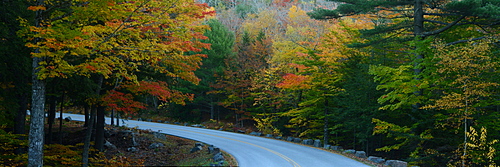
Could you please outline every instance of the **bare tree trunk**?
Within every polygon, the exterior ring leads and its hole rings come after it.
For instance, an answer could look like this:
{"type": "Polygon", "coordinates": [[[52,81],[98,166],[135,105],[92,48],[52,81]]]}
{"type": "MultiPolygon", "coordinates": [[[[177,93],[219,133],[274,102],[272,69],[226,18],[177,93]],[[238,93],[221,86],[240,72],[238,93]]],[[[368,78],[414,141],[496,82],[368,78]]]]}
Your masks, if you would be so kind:
{"type": "MultiPolygon", "coordinates": [[[[17,113],[15,117],[14,130],[14,134],[25,134],[26,132],[25,133],[26,114],[28,106],[27,107],[28,101],[28,97],[27,93],[22,93],[19,97],[19,108],[17,113]]],[[[15,154],[20,154],[24,153],[23,149],[20,148],[16,148],[14,151],[15,154]]],[[[25,140],[25,137],[21,137],[18,139],[22,140],[25,140]]]]}
{"type": "MultiPolygon", "coordinates": [[[[96,112],[98,107],[97,106],[99,105],[95,105],[91,110],[90,116],[90,120],[88,126],[85,138],[83,151],[82,156],[82,166],[84,167],[88,167],[89,150],[92,133],[95,122],[96,112]]],[[[95,93],[98,95],[100,94],[101,89],[104,78],[101,74],[99,77],[99,79],[97,84],[98,86],[95,93]]]]}
{"type": "Polygon", "coordinates": [[[29,137],[28,165],[30,167],[39,167],[43,166],[43,156],[44,134],[44,119],[45,97],[45,81],[38,79],[37,72],[40,70],[36,67],[40,66],[38,64],[41,60],[41,58],[33,57],[33,67],[32,100],[31,107],[32,105],[31,114],[31,119],[29,137]]]}
{"type": "Polygon", "coordinates": [[[324,111],[324,139],[323,138],[324,142],[324,147],[326,147],[328,143],[329,137],[329,133],[328,128],[329,124],[327,123],[329,123],[328,116],[329,112],[328,111],[328,97],[325,96],[324,111]]]}
{"type": "Polygon", "coordinates": [[[88,167],[88,163],[89,151],[91,137],[94,123],[93,123],[95,120],[95,113],[96,107],[93,107],[91,110],[89,123],[87,127],[87,130],[85,135],[84,146],[82,156],[82,166],[84,167],[88,167]]]}
{"type": "Polygon", "coordinates": [[[116,126],[120,127],[118,126],[120,126],[119,120],[120,122],[120,115],[117,111],[116,116],[116,126]]]}
{"type": "MultiPolygon", "coordinates": [[[[111,112],[110,116],[111,120],[111,124],[109,125],[113,126],[114,124],[114,109],[112,109],[111,112]]],[[[117,121],[118,121],[118,120],[117,119],[117,121]]]]}
{"type": "Polygon", "coordinates": [[[89,123],[89,111],[90,107],[87,103],[84,107],[84,112],[85,118],[84,127],[88,127],[89,123]]]}
{"type": "Polygon", "coordinates": [[[100,151],[103,151],[104,149],[104,134],[105,116],[105,110],[104,106],[99,106],[101,105],[97,106],[97,120],[96,127],[95,144],[95,148],[100,151]]]}
{"type": "Polygon", "coordinates": [[[59,143],[62,144],[62,137],[63,137],[62,133],[63,117],[63,107],[65,95],[64,90],[63,92],[60,103],[60,108],[59,115],[60,113],[59,118],[60,116],[59,125],[59,143]]]}
{"type": "MultiPolygon", "coordinates": [[[[416,40],[422,40],[423,34],[425,30],[424,27],[424,23],[423,0],[417,0],[415,1],[414,10],[414,31],[415,37],[419,38],[416,40]]],[[[421,78],[417,76],[422,72],[422,68],[420,66],[420,61],[423,60],[424,56],[422,53],[416,53],[415,56],[414,71],[414,75],[418,77],[414,79],[420,80],[421,78]]],[[[420,105],[421,104],[417,103],[412,105],[413,114],[414,113],[418,113],[419,107],[420,109],[420,105]]],[[[423,90],[418,90],[414,92],[417,96],[419,96],[423,94],[423,90]]],[[[419,48],[415,48],[415,50],[419,50],[419,48]]],[[[416,45],[418,46],[416,47],[422,47],[420,46],[416,45]]]]}
{"type": "Polygon", "coordinates": [[[213,96],[210,96],[210,119],[212,119],[213,121],[214,117],[214,107],[213,96]]]}
{"type": "MultiPolygon", "coordinates": [[[[55,121],[56,105],[56,99],[55,95],[49,95],[49,103],[48,120],[48,131],[46,139],[46,143],[49,144],[53,143],[52,142],[53,134],[53,125],[55,121]]],[[[50,92],[49,94],[51,94],[50,92]]]]}

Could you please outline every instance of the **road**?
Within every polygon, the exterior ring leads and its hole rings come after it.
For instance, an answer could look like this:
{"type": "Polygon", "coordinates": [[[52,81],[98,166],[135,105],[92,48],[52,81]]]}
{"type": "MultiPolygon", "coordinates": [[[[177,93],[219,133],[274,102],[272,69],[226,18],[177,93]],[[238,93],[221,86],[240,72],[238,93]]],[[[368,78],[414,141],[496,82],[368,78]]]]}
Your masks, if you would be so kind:
{"type": "MultiPolygon", "coordinates": [[[[362,163],[346,157],[319,149],[305,146],[283,141],[260,137],[237,133],[200,128],[160,123],[127,120],[124,125],[130,127],[137,127],[140,129],[148,129],[171,135],[187,138],[216,146],[230,154],[238,161],[239,166],[244,167],[332,167],[360,167],[369,166],[362,163]]],[[[84,115],[64,113],[64,118],[70,116],[72,120],[83,121],[84,115]]],[[[110,124],[110,119],[106,118],[106,123],[110,124]]]]}

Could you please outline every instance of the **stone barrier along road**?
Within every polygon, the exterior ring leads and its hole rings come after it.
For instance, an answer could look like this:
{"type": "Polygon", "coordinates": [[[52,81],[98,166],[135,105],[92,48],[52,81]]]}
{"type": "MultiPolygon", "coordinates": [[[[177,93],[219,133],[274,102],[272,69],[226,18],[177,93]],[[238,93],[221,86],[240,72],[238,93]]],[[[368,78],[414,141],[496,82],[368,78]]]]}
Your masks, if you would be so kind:
{"type": "MultiPolygon", "coordinates": [[[[238,162],[238,166],[245,167],[263,166],[270,167],[285,167],[289,166],[298,167],[321,167],[325,166],[332,167],[362,167],[369,166],[352,159],[316,148],[312,148],[283,141],[237,133],[228,132],[208,129],[151,122],[147,122],[128,120],[124,125],[130,127],[137,127],[140,129],[148,129],[162,133],[173,135],[202,142],[216,146],[232,155],[238,162]]],[[[69,116],[74,120],[83,121],[84,119],[83,115],[71,114],[64,113],[64,117],[69,116]]],[[[110,122],[110,118],[106,118],[106,123],[110,122]]]]}

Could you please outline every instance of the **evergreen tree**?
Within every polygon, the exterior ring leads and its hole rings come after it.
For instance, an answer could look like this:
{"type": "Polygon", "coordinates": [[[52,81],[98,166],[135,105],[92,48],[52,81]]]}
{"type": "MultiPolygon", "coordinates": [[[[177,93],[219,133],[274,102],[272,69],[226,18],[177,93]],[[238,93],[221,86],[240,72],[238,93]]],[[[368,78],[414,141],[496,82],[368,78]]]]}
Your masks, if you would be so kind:
{"type": "MultiPolygon", "coordinates": [[[[225,60],[234,55],[233,51],[235,42],[235,34],[232,32],[217,19],[210,19],[205,23],[211,28],[204,33],[204,35],[209,38],[201,42],[209,43],[211,48],[202,50],[200,53],[208,56],[203,59],[201,67],[195,73],[201,80],[198,85],[186,82],[182,82],[178,88],[180,90],[187,93],[191,93],[195,95],[195,97],[193,101],[185,106],[174,105],[170,106],[177,112],[171,114],[172,116],[184,119],[193,119],[182,117],[187,112],[193,111],[197,112],[210,113],[210,119],[216,119],[216,111],[218,96],[212,92],[216,90],[213,86],[216,82],[218,76],[222,76],[225,68],[225,60]]],[[[200,121],[198,120],[188,120],[191,121],[200,121]]]]}
{"type": "Polygon", "coordinates": [[[435,79],[439,77],[435,72],[436,68],[432,67],[435,62],[432,46],[436,39],[444,40],[445,45],[456,45],[471,41],[475,41],[487,38],[496,38],[500,25],[500,0],[427,1],[429,0],[395,1],[386,0],[376,1],[350,0],[331,0],[339,3],[338,8],[333,10],[323,9],[316,9],[308,14],[312,17],[318,19],[332,19],[344,17],[349,17],[354,19],[358,16],[363,15],[372,17],[374,28],[362,30],[363,37],[368,40],[357,43],[351,43],[351,47],[369,47],[373,48],[369,53],[380,59],[370,67],[370,73],[375,76],[375,81],[382,83],[376,87],[387,92],[378,99],[378,103],[386,103],[380,109],[389,110],[381,114],[376,114],[376,118],[383,120],[375,119],[376,127],[384,129],[375,129],[376,133],[384,133],[397,139],[406,139],[391,147],[385,147],[379,150],[389,151],[395,149],[407,150],[402,157],[412,157],[411,161],[437,165],[443,165],[438,156],[452,152],[454,150],[441,150],[435,148],[440,147],[448,141],[460,141],[458,136],[436,128],[440,119],[436,115],[443,115],[442,111],[434,110],[422,107],[429,103],[429,99],[437,98],[440,94],[430,88],[435,79]],[[436,152],[430,154],[430,150],[436,152]]]}

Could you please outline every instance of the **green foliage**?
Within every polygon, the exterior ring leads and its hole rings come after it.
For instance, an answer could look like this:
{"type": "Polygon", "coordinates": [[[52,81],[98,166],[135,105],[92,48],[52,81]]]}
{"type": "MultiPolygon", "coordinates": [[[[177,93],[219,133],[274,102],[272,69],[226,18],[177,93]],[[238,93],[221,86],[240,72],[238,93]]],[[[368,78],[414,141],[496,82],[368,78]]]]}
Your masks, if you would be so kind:
{"type": "Polygon", "coordinates": [[[0,9],[0,15],[2,16],[0,19],[0,109],[2,112],[0,115],[0,122],[7,123],[9,127],[13,127],[15,114],[20,110],[26,110],[25,108],[21,109],[23,100],[28,100],[31,86],[28,83],[30,78],[31,72],[30,68],[31,66],[30,50],[25,47],[25,41],[16,35],[16,31],[21,30],[21,21],[19,17],[31,18],[33,14],[30,12],[25,10],[30,3],[26,1],[10,1],[8,2],[2,2],[0,9]]]}
{"type": "Polygon", "coordinates": [[[388,93],[380,97],[378,100],[379,103],[389,103],[379,109],[384,109],[394,110],[398,109],[405,108],[414,104],[421,103],[426,97],[415,94],[415,92],[421,89],[426,88],[429,86],[427,82],[422,80],[416,80],[412,70],[412,66],[408,65],[405,65],[394,68],[383,66],[377,65],[379,66],[370,66],[369,74],[375,75],[374,80],[382,84],[377,86],[377,90],[385,89],[388,93]]]}
{"type": "Polygon", "coordinates": [[[459,11],[464,14],[469,15],[471,15],[483,17],[490,19],[500,19],[500,1],[498,0],[463,0],[461,1],[451,1],[450,3],[446,4],[447,9],[454,11],[459,11]]]}
{"type": "Polygon", "coordinates": [[[413,144],[417,143],[421,145],[427,140],[434,138],[431,134],[431,130],[427,130],[422,133],[418,134],[415,134],[412,129],[413,129],[417,126],[415,126],[411,128],[405,126],[401,126],[391,123],[386,122],[378,119],[373,118],[372,120],[375,125],[374,129],[373,134],[386,134],[386,136],[390,138],[394,138],[397,141],[403,141],[399,143],[394,145],[386,146],[377,149],[375,150],[382,151],[386,151],[397,150],[404,146],[409,144],[413,144]]]}
{"type": "Polygon", "coordinates": [[[246,18],[247,16],[247,15],[256,13],[256,8],[253,6],[247,3],[241,3],[237,5],[236,6],[236,11],[240,18],[246,18]]]}

